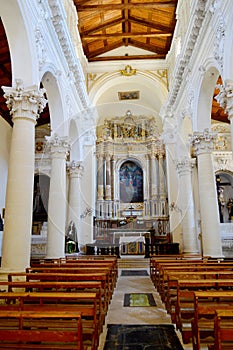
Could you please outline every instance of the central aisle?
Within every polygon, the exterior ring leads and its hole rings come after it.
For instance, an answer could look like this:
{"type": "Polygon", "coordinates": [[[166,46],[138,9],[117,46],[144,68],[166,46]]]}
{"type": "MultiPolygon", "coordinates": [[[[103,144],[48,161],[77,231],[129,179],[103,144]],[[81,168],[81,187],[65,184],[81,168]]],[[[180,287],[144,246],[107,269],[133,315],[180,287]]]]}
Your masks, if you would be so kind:
{"type": "MultiPolygon", "coordinates": [[[[131,267],[130,264],[125,265],[130,267],[122,268],[122,264],[120,264],[118,279],[111,303],[109,307],[103,332],[100,338],[100,344],[98,350],[103,350],[107,331],[107,324],[171,324],[171,320],[162,303],[160,297],[151,281],[149,274],[149,260],[147,266],[148,267],[138,268],[139,264],[135,264],[135,267],[131,267]],[[123,307],[125,293],[152,293],[156,302],[156,306],[144,307],[123,307]],[[149,276],[122,276],[121,274],[122,270],[147,270],[149,276]]],[[[184,350],[192,350],[192,344],[184,345],[182,343],[184,350]]],[[[177,333],[180,340],[181,340],[180,332],[177,333]]]]}

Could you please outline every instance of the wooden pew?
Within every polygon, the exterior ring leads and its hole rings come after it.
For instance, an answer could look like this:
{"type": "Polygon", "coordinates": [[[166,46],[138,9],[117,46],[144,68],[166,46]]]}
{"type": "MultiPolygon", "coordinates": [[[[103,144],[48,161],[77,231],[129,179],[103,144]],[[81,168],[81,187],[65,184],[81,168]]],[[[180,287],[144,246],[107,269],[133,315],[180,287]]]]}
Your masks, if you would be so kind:
{"type": "Polygon", "coordinates": [[[51,267],[56,266],[75,267],[90,267],[94,266],[94,268],[99,267],[105,267],[110,268],[111,272],[114,276],[115,283],[118,275],[118,263],[116,258],[108,259],[93,259],[81,257],[78,259],[73,259],[66,257],[67,258],[53,259],[49,259],[47,262],[47,259],[33,261],[32,259],[31,263],[31,267],[33,268],[40,267],[51,267]]]}
{"type": "Polygon", "coordinates": [[[42,349],[51,350],[55,349],[68,350],[83,350],[87,349],[87,345],[84,345],[82,331],[82,323],[81,314],[76,312],[69,312],[55,311],[51,312],[39,311],[18,311],[0,310],[0,348],[3,349],[14,350],[18,349],[27,350],[44,350],[42,349]]]}
{"type": "Polygon", "coordinates": [[[191,280],[193,279],[183,280],[178,279],[176,280],[172,280],[171,282],[175,288],[172,290],[172,294],[167,296],[168,298],[166,303],[167,311],[171,316],[172,323],[176,323],[177,329],[181,329],[181,326],[183,317],[183,313],[191,314],[193,316],[191,306],[187,304],[189,303],[193,306],[193,294],[190,294],[190,298],[187,292],[204,291],[208,291],[209,289],[218,291],[219,290],[227,290],[232,289],[233,283],[233,279],[209,279],[191,280]],[[185,306],[187,306],[188,310],[186,313],[185,306]]]}
{"type": "Polygon", "coordinates": [[[74,293],[48,292],[44,293],[40,292],[0,292],[0,310],[11,311],[27,311],[34,312],[34,311],[43,313],[46,312],[76,312],[82,315],[82,333],[83,341],[88,341],[92,350],[97,350],[99,342],[100,333],[99,332],[99,315],[97,305],[97,298],[96,293],[74,293]]]}
{"type": "Polygon", "coordinates": [[[26,268],[26,273],[55,273],[76,274],[91,274],[100,273],[105,274],[107,279],[106,282],[107,283],[110,296],[110,299],[113,293],[115,285],[115,277],[112,272],[111,274],[111,269],[107,267],[67,267],[62,265],[58,266],[55,265],[51,267],[44,267],[26,268]]]}
{"type": "Polygon", "coordinates": [[[101,281],[101,286],[104,291],[106,306],[107,307],[110,302],[111,298],[111,292],[109,288],[108,281],[107,277],[105,273],[91,273],[81,274],[75,273],[77,274],[67,273],[54,273],[56,272],[50,273],[38,273],[14,272],[8,274],[8,281],[10,282],[24,280],[29,282],[30,281],[48,282],[49,281],[65,281],[69,282],[74,281],[86,281],[84,282],[91,281],[101,281]]]}
{"type": "Polygon", "coordinates": [[[156,270],[156,274],[154,275],[152,280],[156,288],[159,288],[161,281],[165,279],[167,271],[186,271],[190,270],[195,271],[195,269],[199,268],[199,267],[203,269],[210,269],[212,265],[213,270],[218,264],[217,270],[218,269],[225,269],[232,270],[233,272],[233,266],[232,262],[227,262],[209,261],[204,261],[200,260],[196,261],[186,261],[180,260],[182,261],[176,262],[174,265],[174,262],[170,263],[158,263],[156,270]]]}
{"type": "Polygon", "coordinates": [[[168,288],[168,281],[172,279],[178,279],[176,278],[185,279],[204,279],[202,278],[209,279],[225,278],[226,279],[233,278],[233,272],[231,269],[227,268],[219,268],[218,265],[217,266],[213,266],[205,267],[201,266],[192,268],[185,267],[184,269],[170,270],[166,270],[161,280],[157,289],[163,302],[165,302],[166,295],[168,288]]]}
{"type": "MultiPolygon", "coordinates": [[[[200,292],[205,292],[209,288],[213,288],[213,292],[218,292],[220,288],[225,288],[226,294],[232,286],[232,280],[218,280],[212,281],[204,280],[202,281],[178,281],[177,290],[177,299],[175,307],[174,317],[175,317],[176,328],[181,331],[184,343],[188,343],[190,341],[192,334],[191,323],[194,317],[195,317],[195,313],[194,296],[198,288],[200,292]]],[[[208,307],[211,300],[207,300],[208,307]]],[[[217,302],[216,305],[220,305],[217,302]]]]}
{"type": "Polygon", "coordinates": [[[107,312],[106,297],[105,293],[102,289],[101,281],[48,281],[44,282],[34,281],[17,281],[11,282],[5,281],[0,283],[1,289],[5,288],[7,292],[68,292],[93,292],[97,295],[100,317],[100,331],[102,331],[106,316],[107,312]]]}
{"type": "MultiPolygon", "coordinates": [[[[206,337],[212,337],[214,340],[214,323],[215,311],[231,309],[233,310],[233,291],[199,291],[194,293],[194,316],[191,322],[191,328],[193,347],[194,350],[198,350],[201,349],[201,342],[206,342],[206,337]]],[[[208,338],[208,343],[210,342],[208,338]]]]}
{"type": "Polygon", "coordinates": [[[212,344],[208,345],[208,349],[211,350],[229,350],[233,349],[233,310],[217,310],[215,311],[214,326],[214,344],[212,344]]]}

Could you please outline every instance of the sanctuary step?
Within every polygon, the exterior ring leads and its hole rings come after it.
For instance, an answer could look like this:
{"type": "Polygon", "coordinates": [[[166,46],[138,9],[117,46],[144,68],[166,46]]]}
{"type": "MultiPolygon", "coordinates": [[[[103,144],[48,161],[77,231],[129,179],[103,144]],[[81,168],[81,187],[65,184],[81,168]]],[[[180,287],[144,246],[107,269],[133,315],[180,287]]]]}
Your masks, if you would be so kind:
{"type": "Polygon", "coordinates": [[[131,256],[125,256],[118,259],[118,266],[120,269],[129,268],[133,269],[133,268],[137,269],[140,268],[144,268],[149,269],[150,263],[150,259],[142,257],[142,256],[133,257],[131,256]]]}

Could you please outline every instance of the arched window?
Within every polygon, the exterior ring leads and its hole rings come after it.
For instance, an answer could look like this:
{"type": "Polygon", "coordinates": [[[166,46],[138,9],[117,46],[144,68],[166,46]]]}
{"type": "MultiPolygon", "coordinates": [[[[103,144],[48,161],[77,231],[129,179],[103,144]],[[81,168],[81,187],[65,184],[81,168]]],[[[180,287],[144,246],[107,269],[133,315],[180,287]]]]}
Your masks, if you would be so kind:
{"type": "Polygon", "coordinates": [[[120,172],[120,201],[124,203],[132,203],[143,202],[143,172],[140,166],[138,166],[135,162],[131,161],[126,161],[121,165],[120,172]]]}

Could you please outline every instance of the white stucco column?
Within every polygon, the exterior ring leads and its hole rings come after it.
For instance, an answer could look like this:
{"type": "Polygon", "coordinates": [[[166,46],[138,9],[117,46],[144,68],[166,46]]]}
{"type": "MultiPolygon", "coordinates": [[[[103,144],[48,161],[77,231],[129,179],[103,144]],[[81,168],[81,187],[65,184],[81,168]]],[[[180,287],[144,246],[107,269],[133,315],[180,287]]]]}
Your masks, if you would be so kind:
{"type": "Polygon", "coordinates": [[[12,134],[8,173],[8,178],[6,198],[5,221],[2,248],[2,258],[1,269],[3,272],[12,271],[24,271],[26,267],[30,266],[31,240],[32,218],[33,192],[34,170],[35,136],[35,127],[37,116],[44,108],[46,101],[43,96],[44,90],[38,89],[37,85],[24,88],[21,80],[16,80],[16,87],[3,87],[7,105],[11,112],[12,118],[14,124],[12,134]]]}
{"type": "Polygon", "coordinates": [[[83,174],[84,169],[81,163],[82,162],[79,162],[73,161],[66,165],[69,173],[69,183],[68,216],[68,224],[72,221],[73,221],[77,230],[78,241],[79,243],[82,228],[81,225],[80,217],[81,213],[81,178],[83,174]]]}
{"type": "Polygon", "coordinates": [[[192,161],[189,157],[185,157],[178,161],[176,165],[179,176],[179,186],[180,190],[179,207],[181,211],[181,223],[183,231],[183,253],[189,253],[193,254],[198,253],[198,244],[195,225],[194,204],[192,184],[192,161]]]}
{"type": "Polygon", "coordinates": [[[82,201],[82,212],[81,216],[82,226],[82,231],[80,239],[80,243],[81,243],[83,247],[88,243],[93,242],[93,217],[95,214],[94,208],[95,210],[96,188],[96,178],[95,145],[95,140],[94,135],[87,133],[86,138],[84,134],[84,141],[83,148],[84,160],[83,158],[84,171],[82,179],[82,189],[81,193],[82,201]]]}
{"type": "MultiPolygon", "coordinates": [[[[179,187],[178,184],[178,178],[176,168],[176,153],[177,135],[175,126],[169,124],[165,129],[163,134],[163,138],[166,148],[166,158],[167,180],[168,199],[169,205],[169,219],[171,238],[172,242],[179,243],[181,252],[183,249],[182,229],[181,224],[181,216],[180,211],[177,204],[179,187]]],[[[170,117],[166,119],[171,119],[170,117]]]]}
{"type": "Polygon", "coordinates": [[[50,147],[51,161],[51,173],[49,194],[48,213],[48,223],[47,246],[47,258],[59,258],[64,256],[65,252],[65,239],[66,217],[66,208],[67,204],[66,191],[66,159],[67,153],[69,149],[69,145],[67,137],[60,137],[57,135],[53,135],[47,138],[48,143],[50,147]]]}
{"type": "Polygon", "coordinates": [[[212,151],[214,142],[217,136],[217,134],[206,129],[202,132],[194,132],[192,139],[192,145],[194,148],[195,153],[197,157],[198,177],[198,181],[200,204],[201,227],[202,231],[202,236],[203,256],[222,257],[222,246],[220,234],[220,226],[218,205],[214,171],[212,151]]]}

